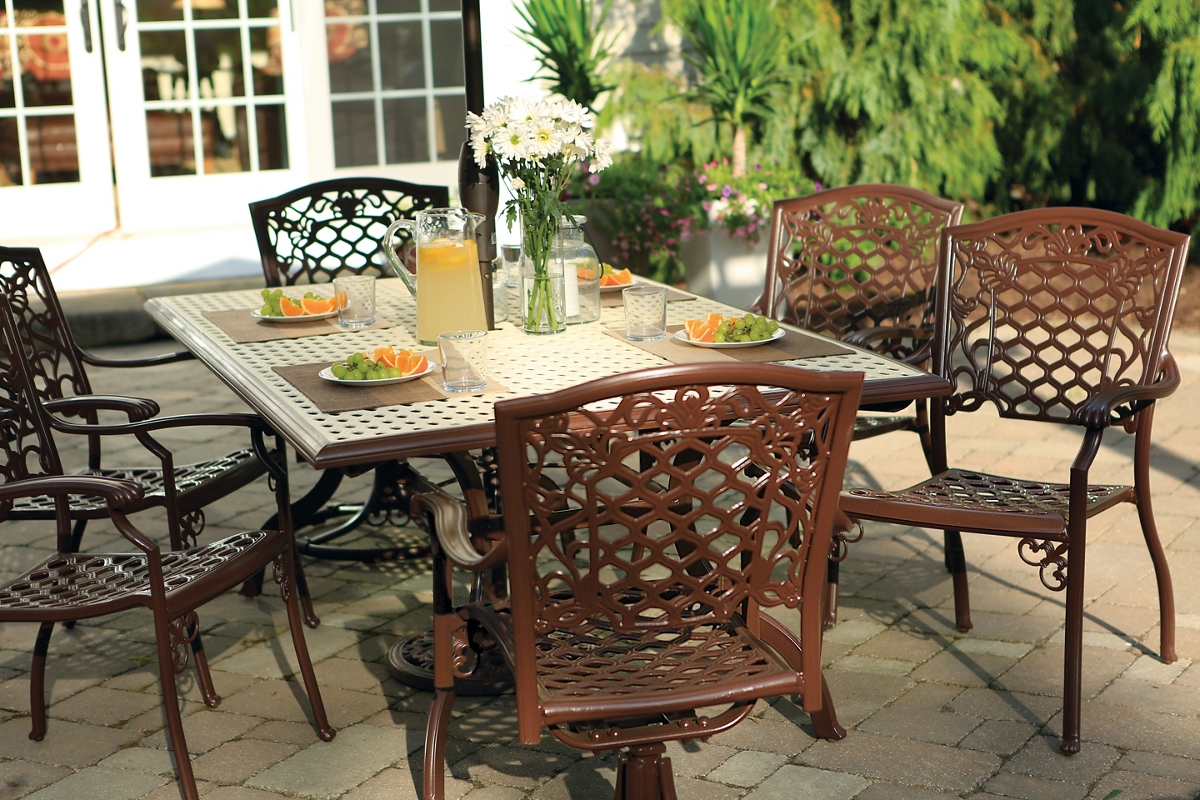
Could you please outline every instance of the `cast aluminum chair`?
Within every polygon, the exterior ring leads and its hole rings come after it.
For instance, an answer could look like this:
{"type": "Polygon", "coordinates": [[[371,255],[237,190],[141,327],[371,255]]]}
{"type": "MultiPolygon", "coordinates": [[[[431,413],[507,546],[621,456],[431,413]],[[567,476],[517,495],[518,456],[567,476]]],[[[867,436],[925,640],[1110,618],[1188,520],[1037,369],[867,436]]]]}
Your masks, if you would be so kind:
{"type": "MultiPolygon", "coordinates": [[[[275,434],[257,417],[246,415],[213,415],[160,418],[119,425],[74,425],[50,417],[35,391],[25,343],[18,333],[7,302],[0,302],[0,335],[5,353],[0,372],[0,471],[6,480],[0,487],[0,519],[12,519],[20,502],[35,497],[57,511],[57,552],[17,578],[0,585],[0,623],[27,622],[39,624],[30,674],[32,727],[29,737],[40,742],[47,732],[45,688],[46,655],[54,624],[145,608],[152,614],[167,730],[184,800],[198,798],[183,728],[175,680],[194,658],[204,702],[212,708],[219,704],[199,634],[197,608],[239,584],[247,576],[273,562],[286,606],[295,650],[319,736],[326,741],[333,739],[305,641],[297,595],[288,512],[287,472],[267,448],[263,436],[275,434]],[[50,427],[74,434],[94,436],[115,434],[145,436],[151,432],[200,424],[248,427],[255,456],[274,478],[277,508],[284,523],[280,530],[246,531],[206,545],[181,548],[175,540],[166,552],[129,522],[126,513],[144,502],[145,487],[134,481],[99,475],[63,475],[50,427]],[[107,517],[129,544],[131,553],[77,553],[71,547],[70,511],[78,497],[102,500],[107,517]]],[[[282,440],[276,436],[276,450],[282,450],[282,440]]]]}
{"type": "Polygon", "coordinates": [[[544,727],[570,746],[595,751],[622,749],[615,798],[675,800],[670,760],[661,758],[665,741],[704,739],[734,726],[749,714],[757,698],[797,694],[822,738],[843,738],[820,667],[825,561],[862,382],[861,374],[820,374],[776,365],[708,364],[665,367],[615,376],[544,396],[500,401],[495,409],[504,512],[502,536],[490,536],[457,500],[443,493],[419,494],[414,503],[434,537],[434,643],[436,692],[426,731],[424,798],[444,798],[444,754],[455,683],[484,658],[483,645],[495,642],[515,676],[519,740],[536,745],[544,727]],[[480,598],[456,609],[450,596],[449,565],[479,573],[507,563],[511,602],[480,598]],[[766,612],[774,606],[800,609],[799,636],[766,612]],[[729,706],[708,716],[695,708],[729,706]]]}
{"type": "MultiPolygon", "coordinates": [[[[86,366],[119,367],[151,366],[192,358],[186,351],[142,359],[116,360],[98,358],[81,349],[74,340],[40,251],[35,248],[0,248],[0,288],[5,294],[22,346],[31,355],[28,363],[36,396],[52,413],[78,417],[90,424],[97,424],[101,410],[123,413],[131,423],[149,419],[160,413],[158,404],[151,399],[93,394],[86,366]]],[[[88,434],[88,465],[84,474],[123,479],[137,483],[143,490],[136,502],[123,510],[131,514],[151,507],[165,507],[172,546],[177,548],[188,542],[194,545],[205,527],[204,508],[259,478],[267,471],[248,447],[193,464],[176,465],[170,451],[144,432],[137,437],[159,462],[156,467],[103,467],[101,437],[88,434]]],[[[100,497],[72,497],[69,512],[74,525],[70,541],[61,546],[70,553],[79,550],[88,520],[108,517],[107,507],[100,497]]],[[[10,519],[56,520],[56,504],[47,498],[27,497],[17,500],[9,514],[10,519]]],[[[307,621],[316,622],[307,593],[302,571],[298,573],[307,621]]]]}
{"type": "MultiPolygon", "coordinates": [[[[964,205],[913,188],[889,184],[861,184],[826,190],[804,197],[779,200],[773,206],[764,292],[750,310],[922,367],[927,363],[933,320],[932,291],[936,275],[938,239],[943,228],[960,223],[964,205]]],[[[916,432],[932,471],[927,408],[924,401],[917,401],[915,415],[862,414],[856,422],[854,437],[857,441],[897,430],[916,432]]],[[[945,560],[954,581],[956,597],[967,598],[966,567],[960,538],[954,533],[946,535],[945,560]]],[[[846,555],[846,534],[838,534],[830,564],[829,624],[836,623],[838,564],[846,555]]]]}
{"type": "MultiPolygon", "coordinates": [[[[1063,753],[1078,753],[1080,743],[1082,633],[1087,519],[1121,502],[1135,502],[1156,575],[1161,618],[1160,657],[1167,663],[1175,662],[1173,593],[1167,562],[1154,524],[1149,479],[1154,401],[1173,392],[1180,378],[1166,346],[1190,239],[1116,213],[1083,208],[1052,208],[1017,212],[970,225],[948,228],[942,235],[932,370],[956,386],[953,395],[932,401],[933,478],[895,493],[855,488],[842,494],[843,511],[855,518],[1014,537],[1021,560],[1037,568],[1046,589],[1066,592],[1063,753]],[[1083,441],[1064,484],[1032,481],[947,466],[946,416],[978,410],[989,404],[1003,418],[1076,426],[1083,441]],[[1116,425],[1135,436],[1133,486],[1107,486],[1090,483],[1089,471],[1107,429],[1116,425]]],[[[969,608],[959,606],[957,617],[969,619],[969,608]]]]}

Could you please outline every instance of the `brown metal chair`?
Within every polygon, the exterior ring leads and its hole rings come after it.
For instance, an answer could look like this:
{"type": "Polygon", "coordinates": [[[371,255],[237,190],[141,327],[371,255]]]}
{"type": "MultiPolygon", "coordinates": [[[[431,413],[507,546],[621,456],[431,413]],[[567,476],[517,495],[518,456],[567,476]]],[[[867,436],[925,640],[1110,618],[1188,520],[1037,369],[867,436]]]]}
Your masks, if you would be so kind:
{"type": "MultiPolygon", "coordinates": [[[[248,575],[274,562],[287,609],[292,638],[319,736],[327,741],[333,738],[305,642],[293,565],[286,470],[265,446],[264,435],[275,435],[258,417],[247,415],[213,415],[161,418],[120,425],[74,425],[51,418],[34,390],[28,350],[5,301],[0,303],[0,335],[4,356],[0,371],[0,471],[6,480],[0,487],[0,519],[12,519],[21,501],[35,497],[56,511],[57,552],[16,579],[0,585],[0,622],[31,622],[39,624],[30,675],[32,726],[30,738],[40,742],[46,733],[45,684],[46,653],[54,624],[144,608],[153,616],[164,711],[181,789],[186,800],[198,798],[181,719],[175,679],[194,657],[204,701],[213,708],[221,701],[213,686],[199,632],[198,607],[240,583],[248,575]],[[277,505],[284,523],[280,530],[249,531],[198,547],[181,548],[172,536],[172,550],[165,552],[129,522],[125,513],[144,502],[144,489],[138,482],[100,475],[64,476],[50,428],[88,436],[116,434],[146,436],[152,432],[198,424],[248,427],[255,456],[274,478],[277,505]],[[107,516],[136,552],[111,554],[77,553],[72,550],[71,512],[78,496],[102,499],[107,516]]],[[[282,440],[276,435],[276,452],[282,449],[282,440]]]]}
{"type": "MultiPolygon", "coordinates": [[[[52,413],[78,417],[90,424],[97,424],[99,411],[123,412],[131,423],[149,419],[160,413],[158,404],[150,399],[93,394],[85,365],[125,368],[169,363],[193,357],[185,351],[141,359],[112,360],[99,358],[81,349],[74,340],[39,249],[0,247],[0,288],[5,294],[22,346],[30,355],[28,365],[32,376],[35,396],[52,413]]],[[[267,471],[251,449],[243,448],[211,460],[177,466],[170,451],[144,432],[138,438],[159,461],[159,466],[123,468],[102,467],[101,436],[88,434],[88,466],[84,474],[132,481],[143,489],[136,502],[123,509],[127,514],[155,507],[165,507],[173,548],[188,542],[195,545],[205,525],[204,507],[259,479],[267,471]]],[[[61,547],[68,552],[78,552],[88,520],[106,518],[109,512],[101,497],[72,497],[69,510],[74,526],[70,540],[61,547]]],[[[56,505],[52,500],[33,496],[16,500],[8,516],[15,520],[56,520],[56,505]]],[[[316,623],[302,573],[298,573],[307,620],[316,623]]]]}
{"type": "MultiPolygon", "coordinates": [[[[808,196],[777,201],[773,208],[764,293],[749,310],[923,367],[927,362],[933,322],[932,292],[938,260],[937,245],[942,228],[960,223],[964,205],[910,187],[888,184],[860,184],[826,190],[808,196]]],[[[917,400],[914,415],[860,414],[854,427],[855,441],[899,430],[916,432],[932,472],[927,405],[917,400]]],[[[954,577],[956,592],[966,593],[966,566],[958,533],[946,534],[945,565],[954,577]]],[[[839,561],[846,557],[847,537],[843,531],[835,537],[835,552],[830,561],[830,594],[827,625],[836,623],[839,561]]]]}
{"type": "MultiPolygon", "coordinates": [[[[1155,399],[1171,394],[1180,378],[1166,345],[1190,241],[1186,235],[1160,230],[1124,215],[1092,209],[1054,208],[1019,212],[943,231],[931,369],[955,385],[955,393],[932,403],[931,424],[935,477],[896,493],[854,488],[842,494],[842,510],[856,518],[1015,537],[1022,561],[1039,569],[1042,582],[1050,591],[1066,591],[1066,645],[1062,752],[1076,753],[1080,746],[1082,616],[1087,518],[1126,500],[1135,503],[1157,577],[1161,619],[1160,655],[1166,663],[1175,661],[1173,595],[1167,562],[1155,528],[1149,483],[1150,439],[1155,399]],[[1066,483],[1058,484],[1001,477],[947,466],[945,417],[991,404],[1002,418],[1068,424],[1082,429],[1083,441],[1066,483]],[[1133,486],[1102,486],[1089,483],[1088,474],[1106,429],[1115,424],[1136,435],[1133,486]]],[[[969,610],[956,594],[958,627],[970,627],[969,610]]]]}
{"type": "Polygon", "coordinates": [[[503,536],[490,536],[458,501],[445,494],[420,494],[413,503],[434,536],[434,643],[436,692],[427,727],[423,777],[425,800],[444,798],[444,748],[456,681],[482,660],[481,645],[494,642],[515,675],[519,741],[535,745],[544,726],[570,746],[596,751],[622,749],[615,798],[675,800],[673,778],[663,742],[709,738],[747,717],[757,698],[798,694],[820,737],[843,738],[820,667],[826,555],[862,380],[861,374],[821,374],[774,365],[669,366],[611,377],[552,394],[497,402],[496,415],[503,507],[503,536]],[[479,573],[507,563],[512,603],[478,597],[455,609],[448,580],[450,564],[479,573]],[[800,609],[799,637],[763,610],[777,605],[800,609]],[[697,715],[695,708],[733,704],[712,716],[697,715]]]}

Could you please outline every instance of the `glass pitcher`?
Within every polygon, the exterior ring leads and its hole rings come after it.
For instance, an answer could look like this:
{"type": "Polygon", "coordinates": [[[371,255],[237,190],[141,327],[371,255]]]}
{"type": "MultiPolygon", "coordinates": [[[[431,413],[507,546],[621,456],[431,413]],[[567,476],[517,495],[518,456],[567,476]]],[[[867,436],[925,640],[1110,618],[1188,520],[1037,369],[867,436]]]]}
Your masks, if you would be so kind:
{"type": "Polygon", "coordinates": [[[436,345],[439,332],[454,330],[487,330],[475,228],[485,217],[460,208],[439,208],[416,212],[416,220],[397,220],[387,229],[383,241],[383,249],[391,267],[415,296],[417,304],[417,338],[422,344],[436,345]],[[416,274],[410,271],[397,256],[393,244],[394,234],[401,228],[409,230],[416,244],[416,274]]]}

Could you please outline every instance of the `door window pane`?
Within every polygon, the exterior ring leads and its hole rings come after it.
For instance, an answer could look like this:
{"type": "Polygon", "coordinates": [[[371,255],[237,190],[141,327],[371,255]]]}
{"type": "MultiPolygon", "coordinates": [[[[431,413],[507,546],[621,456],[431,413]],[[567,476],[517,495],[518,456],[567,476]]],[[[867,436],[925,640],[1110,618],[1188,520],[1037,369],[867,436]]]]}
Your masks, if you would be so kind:
{"type": "MultiPolygon", "coordinates": [[[[13,0],[13,7],[16,19],[17,26],[45,24],[41,21],[46,15],[55,15],[61,18],[64,13],[64,5],[62,0],[13,0]]],[[[65,24],[59,22],[53,24],[65,24]]]]}
{"type": "Polygon", "coordinates": [[[288,158],[285,109],[283,105],[257,106],[257,129],[260,170],[288,169],[288,158]]]}
{"type": "Polygon", "coordinates": [[[430,22],[431,46],[436,56],[433,60],[433,81],[435,87],[465,86],[462,24],[460,20],[435,20],[430,22]]]}
{"type": "Polygon", "coordinates": [[[331,93],[366,92],[373,90],[370,34],[368,26],[362,23],[327,24],[327,42],[331,93]]]}
{"type": "Polygon", "coordinates": [[[221,106],[212,111],[202,112],[200,116],[201,129],[203,133],[204,163],[204,174],[218,174],[250,171],[251,167],[245,106],[221,106]]]}
{"type": "Polygon", "coordinates": [[[276,0],[247,0],[247,9],[249,18],[278,17],[278,5],[276,0]]]}
{"type": "Polygon", "coordinates": [[[335,102],[332,106],[333,125],[335,146],[335,166],[340,167],[348,167],[378,164],[374,102],[368,101],[335,102]]]}
{"type": "Polygon", "coordinates": [[[184,31],[144,31],[139,34],[144,95],[146,100],[183,101],[189,99],[187,67],[186,40],[184,31]]]}
{"type": "Polygon", "coordinates": [[[424,98],[403,98],[383,101],[385,139],[387,155],[387,163],[402,163],[425,162],[430,160],[427,137],[426,112],[426,102],[424,98]]]}
{"type": "Polygon", "coordinates": [[[196,30],[194,34],[196,66],[199,77],[199,93],[203,99],[242,97],[245,92],[240,31],[236,29],[216,29],[212,30],[196,30]]]}
{"type": "Polygon", "coordinates": [[[238,18],[238,0],[189,0],[192,8],[193,19],[201,20],[238,18]]]}
{"type": "Polygon", "coordinates": [[[19,186],[23,184],[21,162],[21,152],[17,126],[18,122],[14,117],[0,118],[0,186],[19,186]]]}
{"type": "MultiPolygon", "coordinates": [[[[171,0],[137,0],[137,18],[140,22],[161,21],[174,21],[183,19],[183,3],[176,4],[171,0]]],[[[108,6],[105,11],[109,10],[112,6],[108,6]]]]}
{"type": "Polygon", "coordinates": [[[439,11],[461,11],[461,4],[460,0],[429,0],[430,11],[436,12],[439,11]]]}
{"type": "MultiPolygon", "coordinates": [[[[192,116],[188,109],[174,110],[150,110],[146,112],[150,168],[152,177],[196,174],[192,116]]],[[[206,135],[212,136],[211,127],[206,135]]]]}
{"type": "MultiPolygon", "coordinates": [[[[69,56],[66,30],[63,28],[46,34],[17,36],[17,42],[24,95],[25,107],[68,105],[72,103],[69,56]]],[[[58,24],[65,24],[65,19],[56,14],[51,18],[59,20],[58,24]]]]}
{"type": "Polygon", "coordinates": [[[378,25],[380,45],[380,65],[382,85],[383,89],[419,89],[425,87],[424,50],[420,22],[405,22],[403,23],[382,23],[378,25]]]}
{"type": "Polygon", "coordinates": [[[255,96],[280,95],[284,93],[279,27],[272,26],[267,28],[254,28],[249,31],[251,52],[250,57],[254,84],[253,91],[255,96]]]}
{"type": "Polygon", "coordinates": [[[377,0],[378,14],[405,13],[420,13],[420,0],[377,0]]]}
{"type": "Polygon", "coordinates": [[[458,158],[462,143],[466,140],[465,118],[467,113],[465,95],[435,96],[435,143],[438,160],[453,160],[458,158]]]}
{"type": "Polygon", "coordinates": [[[31,116],[26,118],[26,125],[30,170],[30,184],[75,182],[80,181],[75,120],[74,115],[55,115],[51,116],[31,116]]]}

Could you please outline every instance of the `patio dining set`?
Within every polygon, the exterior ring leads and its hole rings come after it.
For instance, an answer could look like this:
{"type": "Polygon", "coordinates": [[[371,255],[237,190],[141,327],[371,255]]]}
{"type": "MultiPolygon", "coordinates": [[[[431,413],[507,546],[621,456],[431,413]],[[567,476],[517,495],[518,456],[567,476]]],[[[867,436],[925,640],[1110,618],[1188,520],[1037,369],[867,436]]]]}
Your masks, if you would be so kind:
{"type": "MultiPolygon", "coordinates": [[[[620,303],[605,303],[599,321],[536,337],[503,322],[488,332],[488,381],[479,392],[446,392],[435,377],[382,387],[332,386],[316,373],[349,353],[393,346],[417,350],[415,301],[400,280],[388,278],[380,241],[392,221],[449,203],[446,189],[378,179],[343,179],[315,184],[251,206],[268,287],[320,288],[342,274],[376,275],[377,318],[373,325],[345,330],[334,319],[284,325],[249,320],[262,301],[257,290],[157,298],[146,309],[187,351],[121,363],[93,356],[76,346],[38,250],[0,247],[3,460],[0,511],[6,519],[54,522],[58,553],[0,587],[0,622],[38,622],[30,680],[31,740],[48,736],[44,675],[53,627],[140,607],[152,614],[163,706],[181,794],[198,798],[175,683],[193,665],[207,706],[220,704],[204,650],[201,606],[240,585],[248,596],[261,592],[268,566],[279,585],[313,722],[320,739],[334,739],[303,633],[319,625],[300,556],[371,561],[432,556],[432,628],[395,646],[389,661],[397,678],[434,694],[425,735],[423,793],[426,800],[445,798],[446,735],[457,695],[514,691],[519,742],[536,746],[546,729],[567,746],[595,752],[620,751],[615,797],[636,800],[677,797],[666,742],[704,740],[743,723],[760,698],[791,696],[821,739],[846,738],[822,665],[822,635],[836,622],[840,569],[876,521],[941,529],[959,632],[973,627],[962,532],[1008,537],[1047,590],[1065,595],[1062,753],[1080,752],[1085,558],[1090,518],[1123,502],[1134,503],[1157,581],[1161,661],[1176,661],[1174,591],[1151,505],[1151,433],[1155,404],[1181,383],[1167,341],[1188,252],[1189,238],[1104,210],[1061,208],[1024,211],[962,225],[963,206],[899,185],[858,185],[780,201],[773,208],[764,291],[749,311],[775,320],[787,335],[756,348],[714,349],[626,339],[620,303]],[[1074,426],[1082,444],[1060,484],[1006,477],[948,464],[947,417],[984,408],[1006,419],[1074,426]],[[94,394],[88,366],[142,368],[196,358],[239,396],[254,413],[163,416],[153,399],[94,394]],[[907,431],[918,436],[930,472],[902,490],[843,486],[851,440],[907,431]],[[210,542],[204,536],[205,510],[266,474],[277,511],[261,528],[210,542]],[[247,447],[182,466],[154,435],[181,428],[245,428],[247,447]],[[429,543],[364,550],[335,544],[346,533],[380,518],[409,520],[427,533],[429,543]],[[1088,478],[1103,439],[1123,433],[1136,437],[1131,485],[1099,485],[1088,478]],[[146,449],[150,468],[103,465],[103,443],[131,435],[146,449]],[[127,553],[94,553],[87,546],[86,525],[107,518],[131,547],[127,553]],[[322,474],[311,490],[296,499],[289,493],[289,447],[322,474]],[[65,436],[87,440],[88,468],[67,475],[57,453],[65,436]],[[362,504],[337,501],[343,478],[372,472],[372,491],[362,504]],[[156,540],[128,517],[152,507],[165,511],[166,536],[156,540]],[[424,458],[443,462],[454,479],[430,480],[418,467],[424,458]],[[784,623],[777,609],[798,610],[798,625],[784,623]],[[466,573],[470,591],[455,592],[455,575],[466,573]]],[[[692,319],[747,312],[675,289],[667,306],[668,332],[692,319]]]]}

